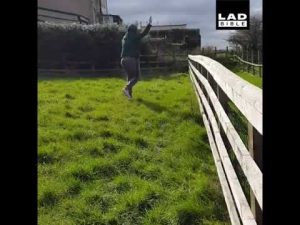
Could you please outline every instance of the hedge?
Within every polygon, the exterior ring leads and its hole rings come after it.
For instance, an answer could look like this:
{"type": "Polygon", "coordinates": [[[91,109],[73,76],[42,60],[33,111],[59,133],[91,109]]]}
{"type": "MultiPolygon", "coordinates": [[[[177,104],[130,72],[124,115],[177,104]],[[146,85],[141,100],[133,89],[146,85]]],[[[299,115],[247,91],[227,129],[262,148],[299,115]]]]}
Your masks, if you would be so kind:
{"type": "MultiPolygon", "coordinates": [[[[110,68],[118,64],[120,59],[121,45],[121,40],[127,28],[116,25],[104,25],[98,24],[92,25],[70,24],[57,24],[41,22],[38,22],[38,60],[40,61],[39,66],[42,66],[43,68],[52,67],[51,61],[55,61],[55,67],[63,67],[65,61],[75,61],[90,62],[99,68],[110,68]]],[[[143,42],[141,48],[142,52],[148,51],[145,41],[143,42]]]]}
{"type": "MultiPolygon", "coordinates": [[[[126,31],[126,27],[113,24],[95,24],[91,25],[71,24],[59,24],[44,22],[38,22],[38,67],[45,69],[61,69],[65,68],[67,64],[66,62],[87,62],[87,64],[75,64],[75,68],[80,69],[90,69],[91,65],[95,65],[95,69],[112,68],[120,67],[121,40],[126,31]]],[[[156,49],[159,48],[159,52],[166,55],[181,54],[186,51],[186,48],[193,49],[198,46],[191,44],[190,46],[186,45],[179,47],[174,46],[170,44],[170,40],[151,40],[148,35],[143,40],[140,47],[141,54],[146,55],[151,55],[156,54],[156,49]]],[[[187,30],[173,30],[170,34],[171,41],[183,35],[183,33],[187,34],[187,30]]],[[[147,63],[143,65],[153,65],[147,62],[154,61],[156,59],[148,58],[144,58],[142,59],[147,63]]],[[[166,57],[166,59],[159,59],[164,63],[171,63],[174,61],[167,59],[171,57],[166,57]]],[[[195,37],[194,33],[190,36],[195,37]]]]}

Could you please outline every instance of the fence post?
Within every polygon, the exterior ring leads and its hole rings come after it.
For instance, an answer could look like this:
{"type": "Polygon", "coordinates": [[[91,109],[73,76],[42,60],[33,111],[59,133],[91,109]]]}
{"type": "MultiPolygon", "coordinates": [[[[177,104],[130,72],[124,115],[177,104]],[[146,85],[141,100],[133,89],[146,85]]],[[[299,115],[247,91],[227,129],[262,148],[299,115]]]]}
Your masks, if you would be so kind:
{"type": "Polygon", "coordinates": [[[78,14],[77,18],[80,24],[82,24],[82,21],[79,15],[78,14]]]}
{"type": "Polygon", "coordinates": [[[175,50],[173,50],[173,55],[172,53],[173,61],[174,65],[176,65],[176,57],[175,50]]]}
{"type": "MultiPolygon", "coordinates": [[[[248,146],[249,152],[260,169],[262,170],[262,135],[260,135],[258,131],[248,122],[248,146]]],[[[258,204],[254,194],[250,188],[250,204],[252,212],[255,218],[258,225],[262,225],[262,211],[260,208],[259,204],[258,204]]]]}
{"type": "Polygon", "coordinates": [[[216,59],[217,55],[217,47],[215,47],[215,53],[214,51],[215,55],[214,53],[216,59]]]}
{"type": "MultiPolygon", "coordinates": [[[[252,59],[252,63],[254,63],[254,52],[255,51],[251,50],[252,59]]],[[[253,73],[255,76],[255,66],[252,66],[253,73]]]]}
{"type": "Polygon", "coordinates": [[[228,46],[226,46],[226,51],[225,55],[227,58],[228,54],[228,46]]]}
{"type": "MultiPolygon", "coordinates": [[[[244,49],[242,46],[241,51],[241,56],[240,56],[243,61],[244,55],[244,49]]],[[[244,71],[244,67],[243,63],[239,60],[240,65],[241,63],[242,71],[244,71]]]]}
{"type": "Polygon", "coordinates": [[[155,57],[156,61],[156,67],[159,67],[159,61],[158,56],[159,54],[158,53],[159,51],[157,49],[155,57]]]}
{"type": "Polygon", "coordinates": [[[242,48],[241,53],[241,58],[244,59],[244,48],[242,48]]]}
{"type": "MultiPolygon", "coordinates": [[[[249,62],[250,58],[249,60],[250,57],[249,56],[249,48],[247,48],[247,60],[245,61],[249,62]]],[[[247,66],[247,72],[249,73],[250,72],[250,68],[248,64],[246,64],[247,66]]]]}
{"type": "MultiPolygon", "coordinates": [[[[229,99],[228,98],[221,88],[220,88],[218,84],[217,85],[217,96],[220,103],[227,115],[228,111],[228,103],[229,99]]],[[[219,130],[220,129],[221,131],[221,125],[218,119],[219,130]]]]}
{"type": "Polygon", "coordinates": [[[206,71],[206,76],[208,83],[210,83],[209,74],[207,69],[206,71]]]}
{"type": "Polygon", "coordinates": [[[259,70],[259,76],[262,77],[262,67],[260,65],[259,70]]]}

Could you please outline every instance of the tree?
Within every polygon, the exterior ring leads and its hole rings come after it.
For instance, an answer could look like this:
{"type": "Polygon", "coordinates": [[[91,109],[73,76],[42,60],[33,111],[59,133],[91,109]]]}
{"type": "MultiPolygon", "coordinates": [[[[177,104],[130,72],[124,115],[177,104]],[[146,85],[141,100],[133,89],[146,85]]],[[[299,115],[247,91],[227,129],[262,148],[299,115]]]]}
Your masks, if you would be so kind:
{"type": "Polygon", "coordinates": [[[250,20],[250,29],[248,30],[239,30],[235,31],[232,35],[231,34],[227,40],[227,41],[237,48],[249,49],[254,50],[262,50],[262,19],[259,17],[251,17],[250,20]]]}

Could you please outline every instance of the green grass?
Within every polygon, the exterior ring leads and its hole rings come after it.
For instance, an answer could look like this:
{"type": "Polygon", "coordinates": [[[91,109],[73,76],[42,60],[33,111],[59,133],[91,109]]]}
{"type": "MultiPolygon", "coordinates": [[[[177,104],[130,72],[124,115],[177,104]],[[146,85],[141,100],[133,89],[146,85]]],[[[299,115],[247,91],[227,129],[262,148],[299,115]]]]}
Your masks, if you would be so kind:
{"type": "Polygon", "coordinates": [[[219,57],[215,59],[218,61],[227,68],[245,80],[254,85],[260,88],[262,88],[262,77],[259,76],[259,71],[256,67],[256,75],[253,74],[243,70],[242,65],[236,60],[230,57],[219,56],[219,57]]]}
{"type": "Polygon", "coordinates": [[[262,88],[262,78],[256,75],[254,75],[251,73],[244,71],[243,71],[239,68],[237,69],[235,69],[232,71],[242,78],[252,84],[260,88],[262,88]]]}
{"type": "Polygon", "coordinates": [[[195,224],[214,225],[229,224],[229,218],[213,160],[195,96],[187,74],[175,74],[167,76],[153,76],[139,82],[134,90],[134,98],[129,101],[122,95],[121,90],[125,82],[119,78],[67,79],[39,80],[38,85],[38,220],[40,225],[116,225],[120,224],[171,225],[191,225],[195,224]]]}

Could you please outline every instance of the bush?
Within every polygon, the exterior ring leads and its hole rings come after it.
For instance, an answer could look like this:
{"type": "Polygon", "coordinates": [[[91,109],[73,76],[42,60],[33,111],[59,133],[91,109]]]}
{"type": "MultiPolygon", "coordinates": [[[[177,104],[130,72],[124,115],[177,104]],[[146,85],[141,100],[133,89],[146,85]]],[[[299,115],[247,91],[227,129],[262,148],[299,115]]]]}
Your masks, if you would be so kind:
{"type": "MultiPolygon", "coordinates": [[[[67,65],[70,67],[80,69],[87,69],[94,65],[95,69],[114,68],[120,66],[121,40],[126,31],[126,27],[113,24],[104,25],[102,24],[84,25],[78,24],[57,24],[45,22],[38,22],[38,52],[39,68],[48,69],[62,69],[66,67],[67,61],[82,62],[88,62],[84,64],[67,65]]],[[[182,48],[175,49],[175,47],[169,44],[165,40],[155,41],[151,40],[148,36],[142,40],[140,50],[142,55],[148,55],[155,54],[155,50],[159,45],[160,53],[172,55],[174,51],[178,54],[185,50],[186,46],[182,48]]],[[[178,38],[181,33],[179,31],[171,33],[175,39],[178,38]]],[[[157,58],[145,58],[144,56],[143,61],[155,61],[157,58]]],[[[162,62],[166,62],[165,58],[162,62]]]]}
{"type": "MultiPolygon", "coordinates": [[[[53,61],[60,62],[62,67],[65,60],[70,61],[76,61],[91,62],[97,67],[103,68],[104,67],[111,67],[111,64],[114,64],[120,60],[121,44],[121,40],[125,32],[125,28],[115,25],[102,25],[98,24],[92,25],[70,24],[60,24],[46,23],[38,22],[38,59],[42,61],[53,61]]],[[[47,67],[54,67],[47,62],[42,66],[43,68],[47,67]]]]}

